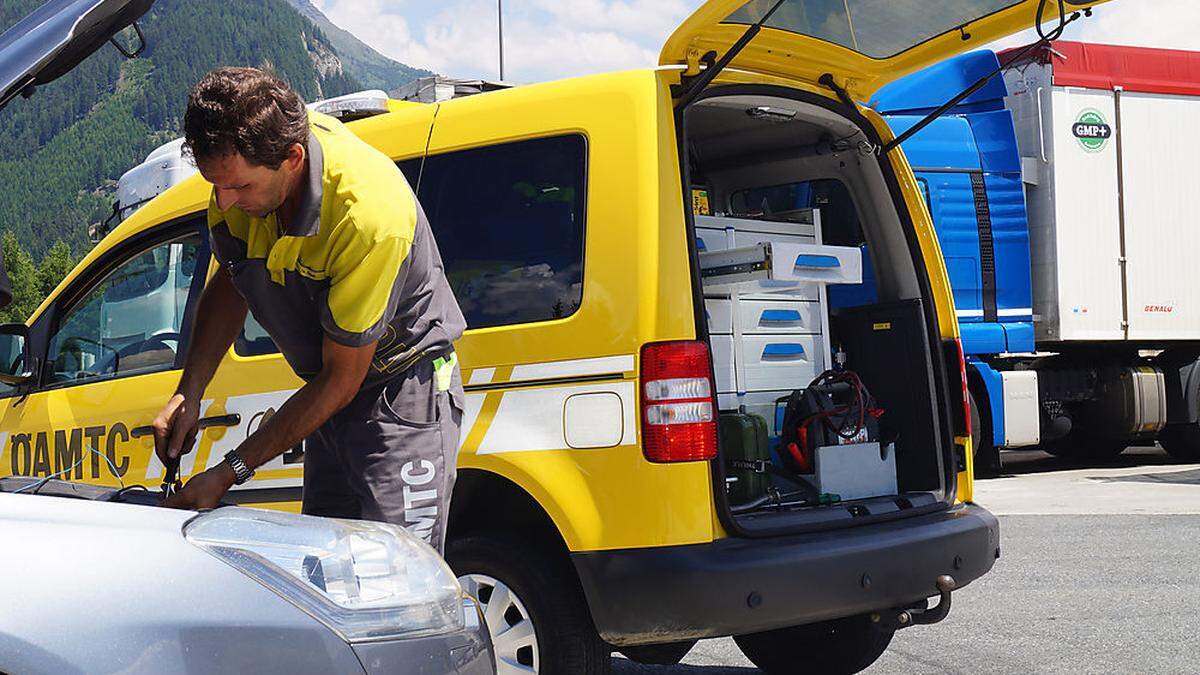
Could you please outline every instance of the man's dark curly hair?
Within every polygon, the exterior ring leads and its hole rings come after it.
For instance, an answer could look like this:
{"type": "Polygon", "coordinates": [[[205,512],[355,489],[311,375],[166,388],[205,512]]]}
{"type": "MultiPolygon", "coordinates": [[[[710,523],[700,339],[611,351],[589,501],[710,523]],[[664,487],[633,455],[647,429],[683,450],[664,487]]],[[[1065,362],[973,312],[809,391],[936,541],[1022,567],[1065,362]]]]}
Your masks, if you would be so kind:
{"type": "Polygon", "coordinates": [[[239,152],[250,164],[277,169],[286,158],[292,144],[298,143],[307,148],[308,130],[307,112],[303,101],[287,84],[268,69],[240,67],[223,67],[211,71],[200,80],[190,92],[184,119],[185,150],[199,162],[239,152]]]}

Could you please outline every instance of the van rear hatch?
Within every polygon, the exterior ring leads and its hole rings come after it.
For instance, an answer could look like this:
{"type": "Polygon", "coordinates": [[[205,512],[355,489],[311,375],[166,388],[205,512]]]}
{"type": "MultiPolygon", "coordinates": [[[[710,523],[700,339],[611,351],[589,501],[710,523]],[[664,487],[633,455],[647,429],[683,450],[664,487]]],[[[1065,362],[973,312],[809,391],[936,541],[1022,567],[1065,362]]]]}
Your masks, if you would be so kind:
{"type": "Polygon", "coordinates": [[[888,131],[851,102],[866,99],[888,82],[943,58],[1041,22],[1066,21],[1066,14],[1101,2],[1060,3],[1049,0],[929,0],[921,2],[869,0],[711,0],[684,22],[663,47],[661,64],[687,66],[675,95],[683,109],[683,171],[694,209],[689,218],[697,252],[697,304],[704,303],[698,330],[710,345],[722,428],[717,488],[724,523],[733,532],[766,534],[808,527],[826,528],[928,512],[953,502],[966,463],[964,395],[951,302],[944,267],[915,226],[908,172],[898,153],[879,153],[888,131]],[[759,245],[770,268],[781,258],[842,271],[861,268],[858,278],[834,278],[810,291],[775,294],[778,289],[712,286],[713,245],[733,270],[745,269],[759,245]],[[713,84],[701,93],[686,88],[705,70],[738,69],[737,84],[713,84]],[[830,369],[821,386],[840,379],[841,393],[831,389],[798,401],[820,374],[830,369]],[[792,90],[752,85],[755,75],[776,86],[782,78],[806,85],[792,90]],[[812,84],[830,91],[828,96],[812,95],[812,84]],[[808,485],[788,488],[798,474],[808,485]]]}
{"type": "Polygon", "coordinates": [[[933,63],[1026,29],[1040,19],[1046,22],[1057,20],[1060,5],[1068,12],[1086,10],[1108,0],[935,0],[708,0],[675,30],[661,50],[660,65],[687,65],[693,72],[711,51],[717,58],[731,50],[750,26],[766,18],[762,30],[740,50],[727,67],[743,71],[815,84],[827,73],[856,100],[865,101],[883,85],[933,63]]]}

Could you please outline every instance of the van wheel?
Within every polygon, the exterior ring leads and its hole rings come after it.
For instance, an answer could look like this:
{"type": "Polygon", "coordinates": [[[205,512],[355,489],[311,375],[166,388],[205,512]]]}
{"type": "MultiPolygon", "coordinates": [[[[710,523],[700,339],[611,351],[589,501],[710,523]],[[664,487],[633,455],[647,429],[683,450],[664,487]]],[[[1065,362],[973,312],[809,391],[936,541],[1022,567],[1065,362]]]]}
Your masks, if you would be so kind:
{"type": "Polygon", "coordinates": [[[1200,462],[1200,424],[1194,423],[1187,423],[1183,424],[1169,424],[1160,431],[1159,442],[1171,457],[1181,462],[1192,463],[1200,462]]]}
{"type": "Polygon", "coordinates": [[[520,672],[524,673],[604,675],[611,669],[610,647],[601,640],[593,624],[580,587],[569,565],[559,557],[549,554],[530,542],[511,536],[469,536],[447,542],[446,557],[466,591],[479,601],[493,642],[498,673],[520,672]]]}
{"type": "Polygon", "coordinates": [[[894,635],[894,630],[881,628],[865,615],[735,637],[735,641],[745,656],[767,674],[797,674],[806,673],[836,675],[847,675],[860,672],[871,665],[883,654],[894,635]]]}

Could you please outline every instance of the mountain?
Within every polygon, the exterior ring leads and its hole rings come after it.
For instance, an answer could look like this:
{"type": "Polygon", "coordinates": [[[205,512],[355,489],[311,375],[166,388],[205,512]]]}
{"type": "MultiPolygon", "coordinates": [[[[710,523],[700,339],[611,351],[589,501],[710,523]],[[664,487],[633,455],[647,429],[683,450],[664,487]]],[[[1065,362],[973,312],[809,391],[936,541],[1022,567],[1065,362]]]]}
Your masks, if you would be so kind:
{"type": "MultiPolygon", "coordinates": [[[[0,233],[9,233],[38,262],[58,239],[66,242],[75,256],[90,248],[86,233],[89,224],[103,220],[110,212],[117,179],[156,146],[178,136],[189,89],[205,73],[218,65],[272,65],[308,102],[360,90],[377,81],[392,89],[406,77],[422,74],[374,53],[322,17],[316,22],[284,0],[158,0],[140,23],[148,44],[138,59],[126,60],[110,47],[103,47],[66,76],[38,90],[30,100],[17,99],[0,113],[0,233]],[[339,43],[353,55],[341,54],[339,43]]],[[[0,4],[0,31],[15,23],[45,0],[3,0],[0,4]]]]}
{"type": "Polygon", "coordinates": [[[367,87],[391,91],[412,80],[421,77],[433,75],[431,71],[414,68],[385,57],[361,41],[348,31],[337,26],[308,0],[287,0],[291,5],[323,32],[341,58],[347,72],[367,87]]]}

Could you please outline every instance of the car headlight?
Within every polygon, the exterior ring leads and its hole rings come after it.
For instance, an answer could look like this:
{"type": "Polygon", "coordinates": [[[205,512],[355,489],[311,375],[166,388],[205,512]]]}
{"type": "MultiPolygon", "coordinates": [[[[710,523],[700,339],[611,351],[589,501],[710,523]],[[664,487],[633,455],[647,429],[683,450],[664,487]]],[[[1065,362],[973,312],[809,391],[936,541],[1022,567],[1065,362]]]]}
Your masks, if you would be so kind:
{"type": "Polygon", "coordinates": [[[462,589],[448,566],[431,547],[400,528],[385,523],[320,518],[255,509],[226,507],[203,514],[186,523],[183,534],[189,541],[235,567],[317,619],[351,642],[355,641],[436,634],[463,628],[462,589]]]}

